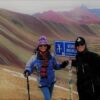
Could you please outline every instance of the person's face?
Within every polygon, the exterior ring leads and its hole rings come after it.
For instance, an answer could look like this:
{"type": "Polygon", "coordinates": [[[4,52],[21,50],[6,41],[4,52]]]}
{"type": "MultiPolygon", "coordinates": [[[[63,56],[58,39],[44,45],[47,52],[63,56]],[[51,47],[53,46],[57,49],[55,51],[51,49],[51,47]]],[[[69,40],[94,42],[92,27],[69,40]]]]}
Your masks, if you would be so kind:
{"type": "Polygon", "coordinates": [[[85,49],[85,44],[83,45],[78,45],[76,48],[78,52],[83,52],[85,49]]]}
{"type": "Polygon", "coordinates": [[[39,45],[39,51],[44,52],[47,50],[47,45],[39,45]]]}

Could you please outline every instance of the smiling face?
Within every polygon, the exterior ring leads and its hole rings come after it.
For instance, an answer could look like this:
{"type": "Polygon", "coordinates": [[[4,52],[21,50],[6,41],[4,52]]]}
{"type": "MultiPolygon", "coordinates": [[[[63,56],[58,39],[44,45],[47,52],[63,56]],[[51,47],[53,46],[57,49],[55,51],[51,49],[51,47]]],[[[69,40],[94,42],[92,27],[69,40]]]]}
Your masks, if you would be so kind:
{"type": "Polygon", "coordinates": [[[47,50],[47,45],[39,45],[39,51],[44,52],[47,50]]]}
{"type": "Polygon", "coordinates": [[[86,46],[84,45],[80,45],[76,46],[77,51],[79,52],[83,52],[85,50],[86,46]]]}

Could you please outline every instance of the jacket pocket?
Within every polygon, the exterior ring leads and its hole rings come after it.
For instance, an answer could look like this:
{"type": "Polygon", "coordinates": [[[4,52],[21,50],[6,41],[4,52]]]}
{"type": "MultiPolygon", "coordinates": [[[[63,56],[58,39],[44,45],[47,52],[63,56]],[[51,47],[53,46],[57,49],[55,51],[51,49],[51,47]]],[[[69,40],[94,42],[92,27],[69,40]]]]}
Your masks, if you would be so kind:
{"type": "Polygon", "coordinates": [[[92,80],[88,80],[86,81],[82,84],[82,88],[83,88],[85,92],[91,95],[93,95],[95,91],[94,85],[92,80]]]}

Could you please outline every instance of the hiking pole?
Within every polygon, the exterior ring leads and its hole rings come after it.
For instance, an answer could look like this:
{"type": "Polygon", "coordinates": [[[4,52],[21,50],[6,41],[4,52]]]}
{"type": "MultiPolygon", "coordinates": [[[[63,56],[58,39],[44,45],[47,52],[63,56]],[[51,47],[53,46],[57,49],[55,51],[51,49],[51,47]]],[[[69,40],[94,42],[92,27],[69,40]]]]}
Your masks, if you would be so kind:
{"type": "Polygon", "coordinates": [[[72,73],[70,69],[69,73],[68,77],[69,76],[68,84],[69,90],[69,96],[68,100],[73,100],[72,89],[72,87],[73,81],[71,77],[72,77],[72,73]]]}
{"type": "MultiPolygon", "coordinates": [[[[71,63],[73,62],[71,60],[69,60],[69,64],[67,68],[68,68],[68,88],[69,88],[69,96],[68,96],[68,100],[73,100],[73,95],[72,95],[72,83],[73,83],[73,80],[72,80],[72,69],[71,69],[71,63]]],[[[69,58],[70,59],[70,58],[69,58]]]]}
{"type": "Polygon", "coordinates": [[[28,96],[28,100],[30,100],[30,91],[29,80],[28,75],[26,75],[27,79],[27,88],[28,96]]]}

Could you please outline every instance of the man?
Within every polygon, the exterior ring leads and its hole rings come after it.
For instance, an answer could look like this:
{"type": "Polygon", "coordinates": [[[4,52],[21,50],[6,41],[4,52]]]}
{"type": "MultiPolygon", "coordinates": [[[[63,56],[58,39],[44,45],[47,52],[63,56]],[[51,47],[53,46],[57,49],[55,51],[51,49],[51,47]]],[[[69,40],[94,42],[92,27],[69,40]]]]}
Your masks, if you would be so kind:
{"type": "Polygon", "coordinates": [[[84,38],[80,37],[78,37],[75,42],[75,47],[77,51],[76,59],[74,60],[72,60],[72,66],[75,66],[76,67],[77,75],[77,89],[79,96],[79,100],[100,100],[100,56],[97,54],[93,52],[90,52],[87,48],[86,42],[84,38]]]}

